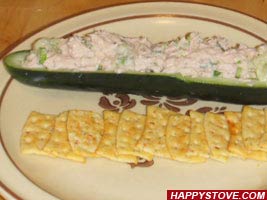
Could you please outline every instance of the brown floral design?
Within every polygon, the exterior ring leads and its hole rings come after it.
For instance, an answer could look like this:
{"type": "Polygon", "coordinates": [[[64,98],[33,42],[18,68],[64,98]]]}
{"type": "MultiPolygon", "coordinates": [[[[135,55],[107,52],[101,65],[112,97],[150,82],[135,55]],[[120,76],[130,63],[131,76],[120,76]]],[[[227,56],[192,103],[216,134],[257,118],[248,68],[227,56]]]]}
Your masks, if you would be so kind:
{"type": "MultiPolygon", "coordinates": [[[[213,107],[215,108],[209,107],[201,107],[195,110],[202,113],[212,112],[220,114],[224,113],[224,111],[228,108],[225,106],[221,106],[223,107],[213,107]]],[[[190,114],[188,113],[192,110],[187,110],[185,114],[188,115],[190,114]]]]}
{"type": "Polygon", "coordinates": [[[160,107],[164,107],[172,111],[176,112],[180,112],[181,108],[180,110],[179,106],[186,106],[191,105],[197,102],[197,99],[192,98],[174,97],[169,97],[151,96],[142,96],[146,99],[141,100],[140,103],[147,106],[152,105],[157,105],[160,107]]]}
{"type": "Polygon", "coordinates": [[[154,165],[154,160],[150,160],[152,161],[147,161],[136,163],[138,164],[133,163],[129,163],[129,164],[132,169],[138,167],[144,168],[145,167],[152,167],[150,166],[154,165]]]}
{"type": "MultiPolygon", "coordinates": [[[[185,106],[183,107],[189,106],[195,104],[198,100],[193,98],[175,97],[150,96],[142,96],[143,98],[140,102],[141,104],[146,106],[155,105],[168,109],[175,112],[181,112],[181,107],[185,106]]],[[[130,109],[136,106],[137,101],[131,97],[132,96],[125,94],[109,93],[105,93],[100,97],[98,105],[104,109],[107,110],[111,110],[120,112],[121,111],[128,109],[130,109]]],[[[213,107],[207,106],[203,106],[193,110],[203,113],[212,112],[213,112],[221,114],[225,112],[227,108],[226,106],[217,106],[213,107]]],[[[150,167],[154,165],[154,161],[141,160],[136,164],[132,163],[128,163],[132,169],[138,167],[150,167]]],[[[184,113],[189,116],[189,112],[193,109],[189,109],[184,113]]]]}
{"type": "Polygon", "coordinates": [[[120,111],[132,108],[136,105],[136,101],[135,99],[131,99],[129,95],[125,94],[104,94],[99,100],[99,101],[98,105],[104,109],[108,110],[119,111],[120,111]]]}

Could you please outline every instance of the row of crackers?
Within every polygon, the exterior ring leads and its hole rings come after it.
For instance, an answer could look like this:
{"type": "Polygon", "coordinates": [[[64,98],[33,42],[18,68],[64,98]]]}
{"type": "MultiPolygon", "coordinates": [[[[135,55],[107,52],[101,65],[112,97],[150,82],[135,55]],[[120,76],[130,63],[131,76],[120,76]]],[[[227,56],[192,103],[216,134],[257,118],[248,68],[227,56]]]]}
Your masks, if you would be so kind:
{"type": "Polygon", "coordinates": [[[205,114],[191,110],[188,116],[172,112],[166,109],[148,105],[146,115],[127,110],[120,113],[112,111],[104,111],[102,115],[93,111],[77,110],[72,110],[61,113],[58,115],[51,115],[34,112],[30,114],[23,128],[20,144],[21,144],[21,152],[25,154],[37,154],[68,159],[80,162],[85,162],[87,157],[102,157],[117,161],[131,163],[138,163],[140,159],[150,161],[156,156],[179,161],[193,163],[199,163],[204,162],[209,158],[225,162],[232,156],[244,159],[251,159],[267,161],[267,110],[254,108],[249,106],[244,106],[242,112],[232,112],[228,111],[223,114],[218,114],[210,112],[205,114]]]}

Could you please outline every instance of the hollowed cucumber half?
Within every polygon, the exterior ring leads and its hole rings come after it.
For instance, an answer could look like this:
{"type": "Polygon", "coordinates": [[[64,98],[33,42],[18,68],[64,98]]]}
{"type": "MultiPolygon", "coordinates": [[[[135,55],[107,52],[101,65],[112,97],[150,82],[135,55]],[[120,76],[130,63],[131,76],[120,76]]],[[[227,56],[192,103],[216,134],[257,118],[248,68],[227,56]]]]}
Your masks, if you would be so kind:
{"type": "Polygon", "coordinates": [[[218,77],[208,78],[196,78],[185,76],[178,74],[154,73],[140,73],[136,72],[122,73],[116,73],[100,71],[91,72],[55,71],[47,70],[44,68],[32,69],[23,67],[23,62],[30,51],[26,50],[12,53],[5,57],[4,62],[6,68],[13,78],[21,82],[38,87],[49,88],[78,89],[92,91],[127,93],[149,95],[183,96],[187,97],[191,97],[208,100],[215,100],[219,101],[243,104],[267,104],[267,81],[253,81],[247,82],[231,79],[227,79],[218,77]]]}

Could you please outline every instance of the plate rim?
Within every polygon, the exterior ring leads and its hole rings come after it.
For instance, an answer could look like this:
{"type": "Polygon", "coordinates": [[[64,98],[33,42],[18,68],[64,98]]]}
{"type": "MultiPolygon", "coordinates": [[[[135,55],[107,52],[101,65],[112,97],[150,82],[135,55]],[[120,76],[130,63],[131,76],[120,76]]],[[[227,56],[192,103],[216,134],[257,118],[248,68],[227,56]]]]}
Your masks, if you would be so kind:
{"type": "MultiPolygon", "coordinates": [[[[40,27],[33,31],[20,38],[12,43],[7,47],[0,53],[0,61],[10,52],[20,44],[31,37],[40,32],[50,27],[78,16],[100,10],[104,9],[108,9],[120,6],[124,6],[136,4],[162,3],[168,2],[173,3],[180,3],[187,4],[202,5],[215,8],[219,8],[223,9],[227,11],[231,11],[254,19],[265,24],[267,23],[263,20],[259,18],[243,12],[233,9],[222,6],[212,5],[207,3],[201,2],[190,2],[183,0],[177,0],[179,1],[171,0],[162,0],[158,1],[151,0],[144,2],[137,1],[131,2],[126,2],[116,3],[88,9],[82,11],[59,19],[40,27]]],[[[46,193],[52,197],[58,198],[58,197],[45,190],[36,184],[24,174],[16,164],[9,154],[4,144],[3,138],[0,130],[0,143],[4,150],[8,158],[16,168],[26,179],[46,193]]],[[[9,195],[13,198],[19,200],[25,199],[20,196],[4,183],[0,179],[0,188],[2,189],[9,195]]],[[[238,30],[246,33],[262,41],[267,41],[267,40],[247,30],[237,26],[227,23],[221,21],[221,24],[238,30]]],[[[95,23],[95,24],[90,25],[77,29],[72,32],[65,34],[64,37],[85,30],[102,25],[104,24],[95,23]]],[[[6,81],[0,96],[0,108],[1,110],[1,105],[6,92],[13,79],[9,77],[8,81],[6,81]]],[[[190,15],[176,14],[148,14],[151,18],[153,17],[179,17],[188,16],[190,15]]],[[[200,17],[186,17],[192,19],[198,19],[216,23],[220,22],[220,21],[212,19],[206,20],[210,18],[200,17]]],[[[115,18],[113,21],[109,20],[103,21],[107,24],[118,21],[122,21],[123,16],[122,18],[115,18]]],[[[143,16],[141,15],[137,15],[132,17],[132,18],[128,16],[126,20],[130,19],[143,18],[135,16],[143,16]]]]}

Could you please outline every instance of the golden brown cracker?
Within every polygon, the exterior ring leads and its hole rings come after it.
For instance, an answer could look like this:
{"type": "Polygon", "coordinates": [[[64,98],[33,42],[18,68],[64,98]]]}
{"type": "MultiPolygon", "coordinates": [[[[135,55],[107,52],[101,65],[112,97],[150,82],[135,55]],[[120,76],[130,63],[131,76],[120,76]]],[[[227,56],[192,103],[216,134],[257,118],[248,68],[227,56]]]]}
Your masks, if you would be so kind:
{"type": "Polygon", "coordinates": [[[144,130],[145,122],[146,117],[144,115],[140,114],[134,112],[129,110],[126,110],[122,112],[119,122],[117,134],[117,150],[119,154],[123,154],[136,155],[140,157],[140,154],[142,154],[142,152],[137,151],[136,148],[137,143],[140,139],[144,130]]]}
{"type": "Polygon", "coordinates": [[[260,141],[260,145],[259,143],[260,149],[261,150],[267,152],[267,108],[264,109],[265,126],[264,133],[261,138],[260,141]]]}
{"type": "Polygon", "coordinates": [[[22,135],[20,140],[20,144],[21,152],[25,154],[33,154],[48,155],[47,153],[42,150],[50,138],[51,134],[54,130],[55,121],[55,117],[54,115],[42,114],[34,111],[32,112],[31,112],[26,122],[22,131],[22,135]]]}
{"type": "Polygon", "coordinates": [[[189,116],[181,115],[177,114],[177,115],[170,116],[168,122],[166,132],[166,143],[170,153],[172,159],[180,161],[188,161],[187,153],[189,146],[190,139],[191,121],[189,116]]]}
{"type": "Polygon", "coordinates": [[[229,156],[228,147],[229,142],[230,138],[230,134],[227,121],[224,115],[210,112],[209,112],[205,114],[204,126],[205,130],[207,139],[211,153],[211,158],[222,162],[226,162],[227,161],[229,156]]]}
{"type": "Polygon", "coordinates": [[[56,117],[55,122],[55,126],[54,130],[51,134],[51,136],[44,148],[44,150],[46,153],[54,155],[54,156],[79,162],[84,162],[86,161],[84,157],[76,154],[73,151],[70,145],[68,137],[67,126],[68,112],[63,112],[56,117]]]}
{"type": "Polygon", "coordinates": [[[204,114],[201,113],[196,111],[190,111],[191,126],[190,139],[189,147],[187,155],[188,156],[195,160],[195,162],[205,162],[209,156],[209,148],[205,132],[204,125],[204,114]]]}
{"type": "Polygon", "coordinates": [[[228,148],[229,151],[232,156],[237,157],[244,159],[246,159],[248,153],[243,140],[242,135],[241,112],[236,112],[228,111],[224,113],[224,114],[227,120],[229,130],[230,134],[230,139],[229,143],[228,148]]]}
{"type": "Polygon", "coordinates": [[[96,156],[95,152],[101,139],[103,132],[103,120],[101,115],[97,113],[91,111],[77,110],[70,110],[69,113],[67,123],[67,128],[69,140],[74,153],[86,157],[96,157],[96,156]]]}
{"type": "Polygon", "coordinates": [[[168,119],[174,113],[166,109],[161,108],[154,106],[148,106],[147,109],[147,116],[145,124],[145,128],[142,136],[137,145],[137,149],[145,152],[149,154],[166,158],[171,158],[166,144],[166,137],[165,133],[167,125],[168,119]]]}
{"type": "Polygon", "coordinates": [[[255,151],[260,150],[260,141],[265,132],[265,115],[263,109],[257,109],[249,106],[245,106],[243,107],[241,123],[242,123],[242,135],[246,148],[250,151],[255,151]]]}
{"type": "Polygon", "coordinates": [[[116,146],[117,140],[116,142],[117,137],[118,125],[120,117],[120,114],[116,112],[107,110],[103,112],[104,120],[104,130],[103,135],[96,152],[99,155],[106,158],[117,161],[131,163],[137,163],[138,161],[136,156],[130,155],[128,154],[124,155],[120,155],[117,150],[116,146]]]}

